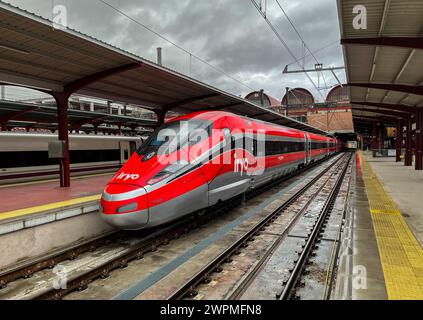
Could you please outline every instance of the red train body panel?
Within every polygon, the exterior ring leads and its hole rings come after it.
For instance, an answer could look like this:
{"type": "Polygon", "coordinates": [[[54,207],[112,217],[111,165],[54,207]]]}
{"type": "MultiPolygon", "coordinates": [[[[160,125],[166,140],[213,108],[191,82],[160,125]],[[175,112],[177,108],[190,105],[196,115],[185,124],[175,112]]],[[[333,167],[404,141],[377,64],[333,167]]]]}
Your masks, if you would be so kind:
{"type": "Polygon", "coordinates": [[[101,199],[101,216],[108,223],[118,228],[132,230],[160,225],[244,193],[250,189],[255,188],[337,152],[338,146],[336,139],[280,126],[220,111],[204,111],[178,117],[166,123],[153,134],[131,157],[106,186],[101,199]]]}

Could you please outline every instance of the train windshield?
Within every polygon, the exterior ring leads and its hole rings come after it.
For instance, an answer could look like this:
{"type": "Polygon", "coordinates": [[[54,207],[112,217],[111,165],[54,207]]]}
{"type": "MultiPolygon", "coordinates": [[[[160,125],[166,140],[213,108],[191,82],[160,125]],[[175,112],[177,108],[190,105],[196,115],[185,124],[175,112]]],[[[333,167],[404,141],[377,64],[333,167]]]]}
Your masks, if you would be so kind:
{"type": "Polygon", "coordinates": [[[149,159],[156,154],[160,155],[165,154],[169,154],[189,145],[190,146],[206,139],[210,136],[212,125],[211,121],[196,119],[191,119],[187,120],[173,121],[165,124],[156,130],[140,147],[137,151],[138,155],[148,156],[149,159]]]}

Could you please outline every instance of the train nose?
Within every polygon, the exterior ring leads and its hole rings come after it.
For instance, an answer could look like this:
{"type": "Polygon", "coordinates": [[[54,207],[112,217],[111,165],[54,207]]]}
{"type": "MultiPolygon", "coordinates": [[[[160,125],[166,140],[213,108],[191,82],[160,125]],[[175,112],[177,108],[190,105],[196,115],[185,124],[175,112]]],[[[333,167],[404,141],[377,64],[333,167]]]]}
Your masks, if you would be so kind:
{"type": "Polygon", "coordinates": [[[133,186],[125,186],[113,184],[109,184],[104,191],[101,198],[100,215],[105,222],[117,228],[127,230],[136,230],[144,228],[148,224],[149,218],[149,210],[146,190],[142,187],[131,185],[133,186]]]}

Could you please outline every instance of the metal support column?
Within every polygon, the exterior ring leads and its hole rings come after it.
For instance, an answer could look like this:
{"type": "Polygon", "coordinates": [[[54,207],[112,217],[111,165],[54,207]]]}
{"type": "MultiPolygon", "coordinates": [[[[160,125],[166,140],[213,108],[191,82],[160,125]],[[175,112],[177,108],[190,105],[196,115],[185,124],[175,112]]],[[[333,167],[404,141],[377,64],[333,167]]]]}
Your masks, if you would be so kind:
{"type": "Polygon", "coordinates": [[[65,157],[60,160],[60,187],[70,187],[70,170],[69,147],[68,119],[67,109],[68,111],[68,101],[70,94],[63,92],[57,92],[52,94],[55,99],[57,106],[58,132],[58,139],[65,142],[65,157]]]}
{"type": "Polygon", "coordinates": [[[372,126],[372,135],[371,146],[372,150],[376,150],[377,148],[377,137],[378,139],[377,135],[378,135],[376,123],[373,123],[372,126]]]}
{"type": "Polygon", "coordinates": [[[407,166],[411,166],[412,164],[412,129],[411,118],[409,115],[406,120],[406,141],[405,146],[406,144],[406,149],[404,165],[407,166]]]}
{"type": "Polygon", "coordinates": [[[385,147],[386,130],[386,128],[384,125],[380,127],[380,134],[379,149],[384,149],[385,147]]]}
{"type": "Polygon", "coordinates": [[[379,126],[378,129],[378,149],[383,149],[384,147],[384,128],[385,130],[384,126],[379,126]]]}
{"type": "Polygon", "coordinates": [[[286,101],[285,112],[285,116],[287,116],[288,118],[289,114],[289,109],[288,111],[289,107],[289,87],[286,87],[286,91],[285,98],[286,96],[285,103],[286,101]]]}
{"type": "Polygon", "coordinates": [[[112,106],[111,105],[111,101],[107,101],[107,104],[108,112],[111,116],[113,113],[112,106]]]}
{"type": "Polygon", "coordinates": [[[401,153],[403,142],[403,122],[404,121],[400,120],[397,122],[396,135],[396,162],[400,162],[401,160],[401,153]]]}
{"type": "Polygon", "coordinates": [[[260,104],[263,108],[264,106],[264,90],[262,89],[260,89],[260,104]]]}
{"type": "Polygon", "coordinates": [[[422,156],[423,142],[423,109],[421,108],[417,108],[416,113],[416,144],[415,169],[418,170],[423,170],[422,156]]]}
{"type": "Polygon", "coordinates": [[[164,124],[165,118],[165,116],[167,112],[167,110],[159,110],[155,111],[155,112],[157,116],[157,127],[158,127],[164,124]]]}

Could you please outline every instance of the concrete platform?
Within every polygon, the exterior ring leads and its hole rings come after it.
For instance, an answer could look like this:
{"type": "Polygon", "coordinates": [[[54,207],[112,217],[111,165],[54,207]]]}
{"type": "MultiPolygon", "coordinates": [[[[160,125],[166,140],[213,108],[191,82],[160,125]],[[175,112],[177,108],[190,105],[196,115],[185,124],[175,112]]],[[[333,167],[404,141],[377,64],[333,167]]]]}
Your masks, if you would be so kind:
{"type": "Polygon", "coordinates": [[[97,211],[101,194],[105,186],[113,175],[109,173],[75,178],[74,177],[71,188],[60,188],[57,181],[26,183],[9,186],[1,186],[0,189],[2,200],[0,208],[0,235],[48,223],[91,212],[97,211]]]}
{"type": "Polygon", "coordinates": [[[367,300],[371,299],[384,300],[402,300],[406,299],[417,300],[423,300],[423,249],[421,245],[422,238],[423,206],[420,199],[423,194],[423,172],[416,172],[413,168],[404,166],[400,163],[396,163],[394,158],[373,158],[371,153],[357,153],[355,190],[346,216],[339,259],[339,266],[334,299],[342,299],[367,300]]]}
{"type": "Polygon", "coordinates": [[[408,167],[404,166],[404,162],[395,162],[395,158],[373,158],[370,153],[365,153],[368,162],[378,177],[385,189],[399,208],[404,219],[411,230],[423,247],[423,171],[415,171],[414,166],[408,167]]]}
{"type": "Polygon", "coordinates": [[[354,265],[361,265],[366,274],[367,286],[370,290],[361,290],[358,295],[353,285],[353,298],[364,299],[385,299],[384,291],[380,286],[384,282],[388,300],[423,300],[423,249],[416,237],[422,235],[419,229],[422,217],[420,198],[422,194],[422,173],[400,165],[390,158],[372,158],[369,154],[359,153],[357,157],[357,187],[360,188],[360,179],[364,182],[363,191],[358,190],[355,206],[357,210],[354,217],[355,223],[353,248],[354,265]],[[377,245],[378,255],[375,249],[377,245]],[[364,241],[361,245],[360,240],[364,241]]]}
{"type": "Polygon", "coordinates": [[[0,191],[2,195],[2,201],[0,209],[0,219],[4,219],[7,212],[30,208],[47,204],[75,199],[78,198],[100,194],[103,190],[106,184],[114,174],[108,173],[106,174],[94,175],[81,178],[76,178],[72,179],[72,184],[70,188],[60,188],[57,180],[45,182],[23,183],[10,186],[5,185],[0,187],[0,191]]]}
{"type": "Polygon", "coordinates": [[[352,241],[353,250],[352,269],[355,276],[353,281],[351,298],[354,300],[386,300],[388,297],[385,282],[375,231],[374,229],[365,187],[362,177],[359,175],[356,181],[355,190],[353,228],[353,243],[352,241]],[[362,273],[365,270],[366,282],[360,280],[360,273],[362,273]]]}
{"type": "Polygon", "coordinates": [[[382,266],[378,248],[376,236],[373,224],[366,190],[361,171],[357,163],[359,160],[358,156],[353,169],[355,173],[352,178],[352,182],[353,189],[347,201],[346,211],[343,231],[341,239],[340,253],[338,265],[336,285],[332,299],[337,300],[385,300],[388,298],[382,266]]]}
{"type": "Polygon", "coordinates": [[[71,188],[60,188],[57,181],[27,183],[0,187],[1,200],[0,213],[0,273],[28,263],[67,247],[80,244],[113,231],[113,228],[106,224],[98,217],[99,199],[106,184],[113,175],[109,173],[83,177],[73,178],[71,188]]]}

